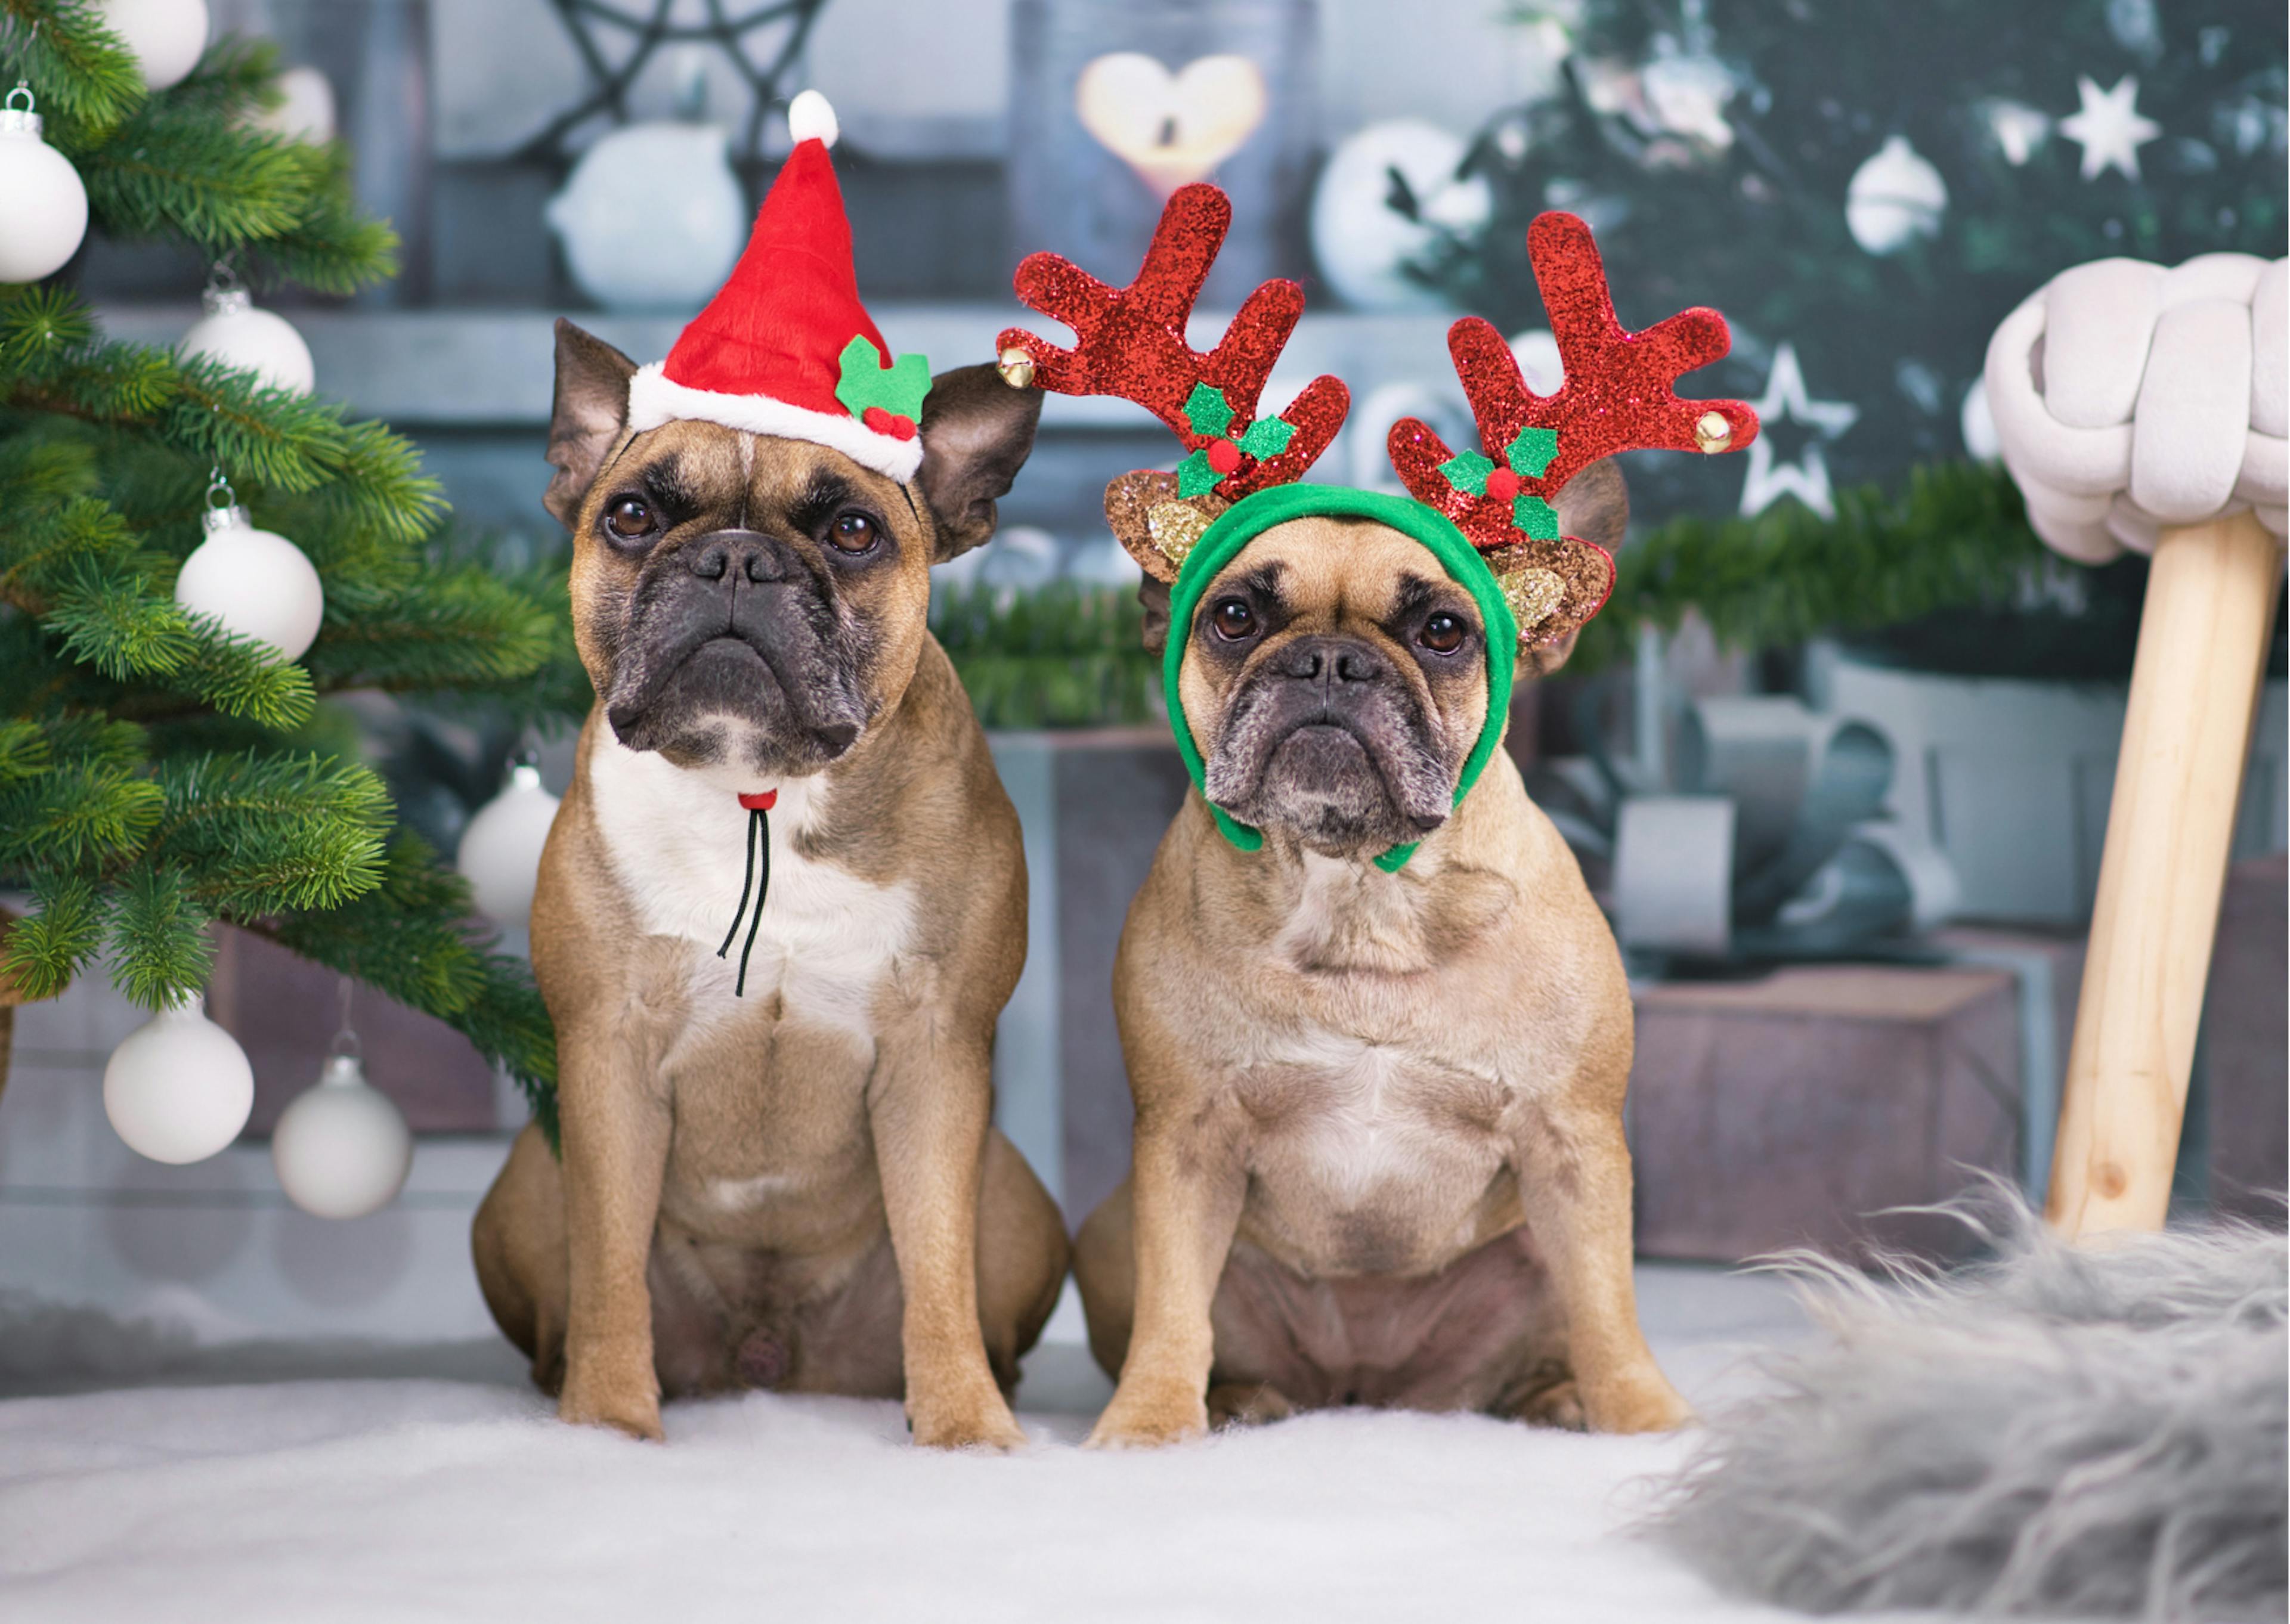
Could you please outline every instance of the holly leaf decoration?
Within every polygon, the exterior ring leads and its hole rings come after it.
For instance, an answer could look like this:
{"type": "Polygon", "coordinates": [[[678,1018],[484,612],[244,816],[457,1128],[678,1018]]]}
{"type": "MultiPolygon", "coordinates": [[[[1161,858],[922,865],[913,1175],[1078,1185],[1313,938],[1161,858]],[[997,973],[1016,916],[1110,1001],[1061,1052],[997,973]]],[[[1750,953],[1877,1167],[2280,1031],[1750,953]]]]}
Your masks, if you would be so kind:
{"type": "Polygon", "coordinates": [[[1179,464],[1177,469],[1180,496],[1188,499],[1205,494],[1213,489],[1223,476],[1215,470],[1205,450],[1193,452],[1179,464]]]}
{"type": "Polygon", "coordinates": [[[855,419],[863,419],[869,409],[878,407],[893,416],[918,423],[923,404],[932,384],[928,358],[917,354],[901,355],[893,364],[885,366],[881,351],[863,335],[855,335],[839,354],[840,379],[835,395],[855,419]]]}
{"type": "Polygon", "coordinates": [[[1532,540],[1557,540],[1560,534],[1557,516],[1552,505],[1540,497],[1521,493],[1514,501],[1512,510],[1513,523],[1532,540]]]}
{"type": "Polygon", "coordinates": [[[1437,470],[1453,489],[1473,496],[1484,496],[1488,476],[1493,472],[1495,464],[1480,452],[1467,451],[1459,453],[1437,465],[1437,470]]]}
{"type": "Polygon", "coordinates": [[[1280,418],[1261,419],[1253,424],[1237,440],[1240,449],[1250,456],[1261,460],[1277,455],[1285,451],[1295,431],[1293,426],[1280,418]]]}
{"type": "Polygon", "coordinates": [[[1235,414],[1220,389],[1205,383],[1197,383],[1185,402],[1183,409],[1189,424],[1194,433],[1213,437],[1224,436],[1235,414]]]}
{"type": "Polygon", "coordinates": [[[1558,436],[1557,430],[1545,427],[1526,427],[1506,447],[1506,460],[1513,471],[1525,477],[1540,478],[1557,454],[1558,436]]]}

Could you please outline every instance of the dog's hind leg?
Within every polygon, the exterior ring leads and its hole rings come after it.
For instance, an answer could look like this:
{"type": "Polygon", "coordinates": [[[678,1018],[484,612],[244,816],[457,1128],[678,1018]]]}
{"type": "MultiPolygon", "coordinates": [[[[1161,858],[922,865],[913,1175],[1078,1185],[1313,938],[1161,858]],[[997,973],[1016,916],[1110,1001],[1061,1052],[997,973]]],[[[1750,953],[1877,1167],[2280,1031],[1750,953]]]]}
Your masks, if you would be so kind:
{"type": "Polygon", "coordinates": [[[561,1169],[537,1126],[528,1125],[517,1135],[505,1164],[477,1211],[472,1228],[472,1252],[481,1292],[495,1321],[508,1339],[531,1359],[532,1380],[553,1397],[562,1388],[569,1276],[561,1169]]]}
{"type": "Polygon", "coordinates": [[[1267,1383],[1223,1383],[1212,1386],[1205,1396],[1212,1430],[1261,1425],[1287,1419],[1295,1412],[1295,1405],[1278,1389],[1267,1383]]]}

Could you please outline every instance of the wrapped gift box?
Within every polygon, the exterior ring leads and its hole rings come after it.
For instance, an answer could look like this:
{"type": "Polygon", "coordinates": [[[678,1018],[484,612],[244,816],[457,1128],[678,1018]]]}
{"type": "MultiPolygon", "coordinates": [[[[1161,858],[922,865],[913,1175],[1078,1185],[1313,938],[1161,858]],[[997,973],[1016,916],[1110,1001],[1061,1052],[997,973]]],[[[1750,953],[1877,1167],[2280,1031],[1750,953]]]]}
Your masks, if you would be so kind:
{"type": "Polygon", "coordinates": [[[1637,1248],[1645,1255],[1729,1262],[1797,1245],[1854,1258],[1878,1244],[1942,1255],[1963,1251],[1961,1228],[1928,1215],[1886,1211],[1942,1200],[1966,1188],[1979,1169],[2015,1179],[2019,1162],[2021,1052],[2016,980],[2002,968],[1816,965],[1783,968],[1750,980],[1654,984],[1638,992],[1637,1051],[1627,1117],[1636,1168],[1637,1248]]]}

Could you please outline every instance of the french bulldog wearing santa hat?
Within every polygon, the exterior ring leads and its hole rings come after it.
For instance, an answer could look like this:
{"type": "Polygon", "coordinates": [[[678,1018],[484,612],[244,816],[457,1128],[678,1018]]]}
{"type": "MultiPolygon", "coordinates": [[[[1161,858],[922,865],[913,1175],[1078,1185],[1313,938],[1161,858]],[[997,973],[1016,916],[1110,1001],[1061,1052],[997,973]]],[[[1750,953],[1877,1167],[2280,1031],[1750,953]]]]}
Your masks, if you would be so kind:
{"type": "Polygon", "coordinates": [[[962,687],[926,625],[930,566],[983,543],[1034,436],[1040,399],[979,365],[931,375],[922,356],[893,357],[858,299],[825,100],[807,92],[789,109],[795,142],[729,284],[659,364],[644,366],[560,321],[548,506],[574,536],[571,592],[578,648],[597,694],[544,857],[532,919],[532,963],[558,1035],[561,1153],[528,1127],[476,1216],[473,1248],[486,1302],[564,1419],[660,1438],[661,1397],[752,1388],[901,1397],[918,1444],[1010,1446],[1023,1441],[1005,1397],[1061,1286],[1069,1244],[1055,1204],[990,1118],[990,1036],[1025,957],[1027,891],[1019,825],[962,687]]]}

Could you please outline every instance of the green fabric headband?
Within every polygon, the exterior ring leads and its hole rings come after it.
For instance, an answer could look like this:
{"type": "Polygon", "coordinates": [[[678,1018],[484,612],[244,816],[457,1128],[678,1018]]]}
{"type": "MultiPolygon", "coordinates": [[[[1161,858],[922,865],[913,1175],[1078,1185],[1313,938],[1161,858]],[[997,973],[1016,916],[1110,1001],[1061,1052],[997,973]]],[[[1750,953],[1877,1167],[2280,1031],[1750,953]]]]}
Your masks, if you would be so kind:
{"type": "MultiPolygon", "coordinates": [[[[1180,676],[1193,616],[1208,585],[1249,542],[1277,524],[1304,516],[1352,517],[1377,521],[1419,541],[1437,557],[1448,575],[1471,596],[1483,618],[1488,651],[1488,707],[1485,722],[1457,785],[1453,800],[1459,805],[1491,758],[1501,734],[1511,696],[1518,634],[1516,620],[1488,564],[1459,529],[1440,512],[1405,497],[1336,486],[1293,484],[1266,488],[1237,502],[1207,528],[1187,556],[1172,588],[1163,676],[1165,703],[1176,744],[1193,783],[1205,796],[1205,765],[1179,700],[1180,676]]],[[[1210,802],[1210,811],[1224,837],[1242,852],[1255,852],[1264,844],[1261,830],[1238,823],[1210,802]]],[[[1420,842],[1392,846],[1373,860],[1385,873],[1396,872],[1408,861],[1420,842]]]]}

